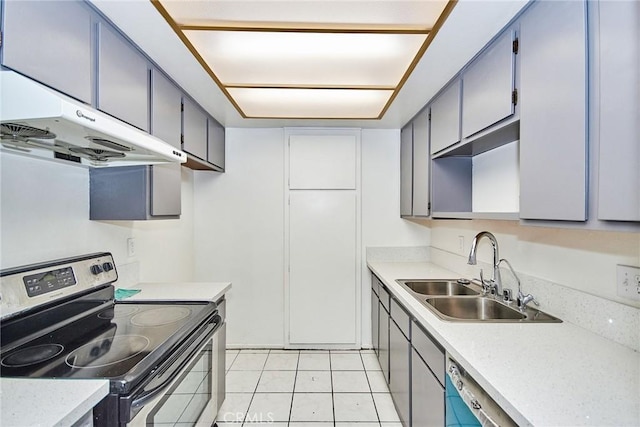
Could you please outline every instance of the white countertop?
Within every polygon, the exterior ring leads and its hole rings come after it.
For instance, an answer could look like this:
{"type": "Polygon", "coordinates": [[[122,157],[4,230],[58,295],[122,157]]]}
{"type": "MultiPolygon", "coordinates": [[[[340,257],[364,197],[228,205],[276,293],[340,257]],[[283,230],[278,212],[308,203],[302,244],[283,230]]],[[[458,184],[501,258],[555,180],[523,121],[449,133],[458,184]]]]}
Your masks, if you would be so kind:
{"type": "Polygon", "coordinates": [[[552,426],[640,426],[640,353],[567,322],[550,324],[495,323],[491,324],[442,321],[394,281],[398,279],[446,279],[459,278],[458,274],[425,262],[368,262],[369,267],[416,318],[519,425],[552,426]]]}
{"type": "MultiPolygon", "coordinates": [[[[56,426],[68,426],[79,420],[109,393],[109,380],[36,379],[24,379],[0,378],[0,426],[5,427],[18,427],[39,425],[56,426]]],[[[231,287],[231,283],[191,282],[175,282],[173,283],[141,283],[131,288],[142,290],[126,300],[162,300],[218,301],[231,287]]]]}
{"type": "Polygon", "coordinates": [[[139,289],[142,291],[126,299],[127,301],[146,300],[157,300],[161,301],[176,300],[184,300],[197,301],[201,300],[208,301],[216,301],[224,295],[231,287],[231,283],[227,282],[180,282],[164,283],[146,282],[131,286],[130,289],[139,289]]]}
{"type": "Polygon", "coordinates": [[[37,379],[24,379],[0,378],[0,424],[4,427],[17,427],[41,425],[66,427],[71,425],[80,419],[109,393],[109,380],[37,379]]]}

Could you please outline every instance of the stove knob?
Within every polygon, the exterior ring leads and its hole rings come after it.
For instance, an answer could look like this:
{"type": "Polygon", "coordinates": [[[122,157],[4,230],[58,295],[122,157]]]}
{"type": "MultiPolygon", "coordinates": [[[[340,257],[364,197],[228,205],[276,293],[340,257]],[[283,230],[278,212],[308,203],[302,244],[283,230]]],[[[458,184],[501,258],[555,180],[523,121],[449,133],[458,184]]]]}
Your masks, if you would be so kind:
{"type": "Polygon", "coordinates": [[[113,264],[110,262],[107,262],[103,263],[102,267],[105,272],[108,272],[114,269],[113,264]]]}
{"type": "Polygon", "coordinates": [[[103,268],[99,265],[92,265],[90,268],[90,270],[93,275],[97,275],[103,272],[103,268]]]}

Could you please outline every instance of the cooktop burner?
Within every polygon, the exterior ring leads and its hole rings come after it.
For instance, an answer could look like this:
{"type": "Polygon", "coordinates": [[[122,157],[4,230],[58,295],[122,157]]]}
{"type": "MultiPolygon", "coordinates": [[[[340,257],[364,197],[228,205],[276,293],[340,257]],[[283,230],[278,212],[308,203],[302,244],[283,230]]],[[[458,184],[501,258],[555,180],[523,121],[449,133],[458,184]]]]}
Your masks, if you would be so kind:
{"type": "Polygon", "coordinates": [[[140,308],[134,305],[120,304],[116,304],[113,308],[105,310],[98,315],[99,318],[104,319],[112,319],[116,316],[128,316],[136,313],[140,311],[140,308]]]}
{"type": "Polygon", "coordinates": [[[131,318],[131,322],[133,325],[145,327],[155,327],[167,325],[177,322],[190,316],[192,312],[188,307],[174,307],[170,306],[150,310],[137,314],[131,318]]]}
{"type": "Polygon", "coordinates": [[[60,354],[65,348],[59,344],[43,344],[41,345],[31,346],[19,350],[3,358],[0,362],[2,366],[9,367],[25,367],[46,361],[60,354]]]}
{"type": "Polygon", "coordinates": [[[108,338],[95,340],[80,347],[68,354],[64,363],[73,368],[100,368],[119,363],[136,356],[141,353],[149,347],[150,341],[148,338],[138,335],[125,335],[108,338]]]}
{"type": "MultiPolygon", "coordinates": [[[[120,381],[125,378],[130,381],[128,373],[138,366],[156,365],[158,358],[162,358],[184,339],[186,335],[193,327],[193,322],[199,323],[208,310],[207,304],[197,303],[135,302],[116,302],[91,315],[82,318],[25,344],[15,347],[3,344],[2,349],[0,371],[1,376],[49,378],[109,378],[120,381]]],[[[134,372],[144,372],[142,368],[134,372]]],[[[81,304],[75,301],[76,306],[81,304]]]]}

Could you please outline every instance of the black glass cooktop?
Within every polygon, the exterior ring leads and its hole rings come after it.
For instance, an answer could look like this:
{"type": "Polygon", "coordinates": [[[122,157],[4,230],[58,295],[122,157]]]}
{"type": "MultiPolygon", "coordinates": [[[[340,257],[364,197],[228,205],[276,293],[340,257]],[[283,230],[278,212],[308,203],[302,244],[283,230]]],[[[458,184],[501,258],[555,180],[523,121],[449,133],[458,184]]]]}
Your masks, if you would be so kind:
{"type": "Polygon", "coordinates": [[[130,303],[122,302],[111,306],[30,341],[7,351],[4,345],[0,357],[0,376],[7,377],[52,378],[105,378],[135,382],[135,377],[144,375],[173,348],[177,346],[191,331],[214,311],[208,303],[130,303]]]}

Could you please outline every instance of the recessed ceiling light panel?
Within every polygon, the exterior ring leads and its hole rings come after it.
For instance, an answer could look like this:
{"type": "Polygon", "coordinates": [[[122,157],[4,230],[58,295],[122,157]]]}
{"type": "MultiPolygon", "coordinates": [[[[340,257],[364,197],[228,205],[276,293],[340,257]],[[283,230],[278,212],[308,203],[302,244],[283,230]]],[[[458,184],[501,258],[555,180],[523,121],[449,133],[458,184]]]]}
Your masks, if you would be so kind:
{"type": "Polygon", "coordinates": [[[375,118],[384,106],[394,90],[323,89],[285,89],[263,88],[228,88],[228,91],[248,117],[257,118],[291,118],[360,119],[375,118]]]}
{"type": "Polygon", "coordinates": [[[286,86],[297,85],[310,87],[323,86],[369,86],[393,88],[397,85],[426,39],[426,34],[321,33],[307,32],[223,31],[184,30],[185,35],[224,85],[275,85],[286,86]]]}
{"type": "Polygon", "coordinates": [[[457,0],[292,1],[150,0],[243,117],[270,118],[300,118],[373,119],[382,117],[453,8],[457,0]]]}

